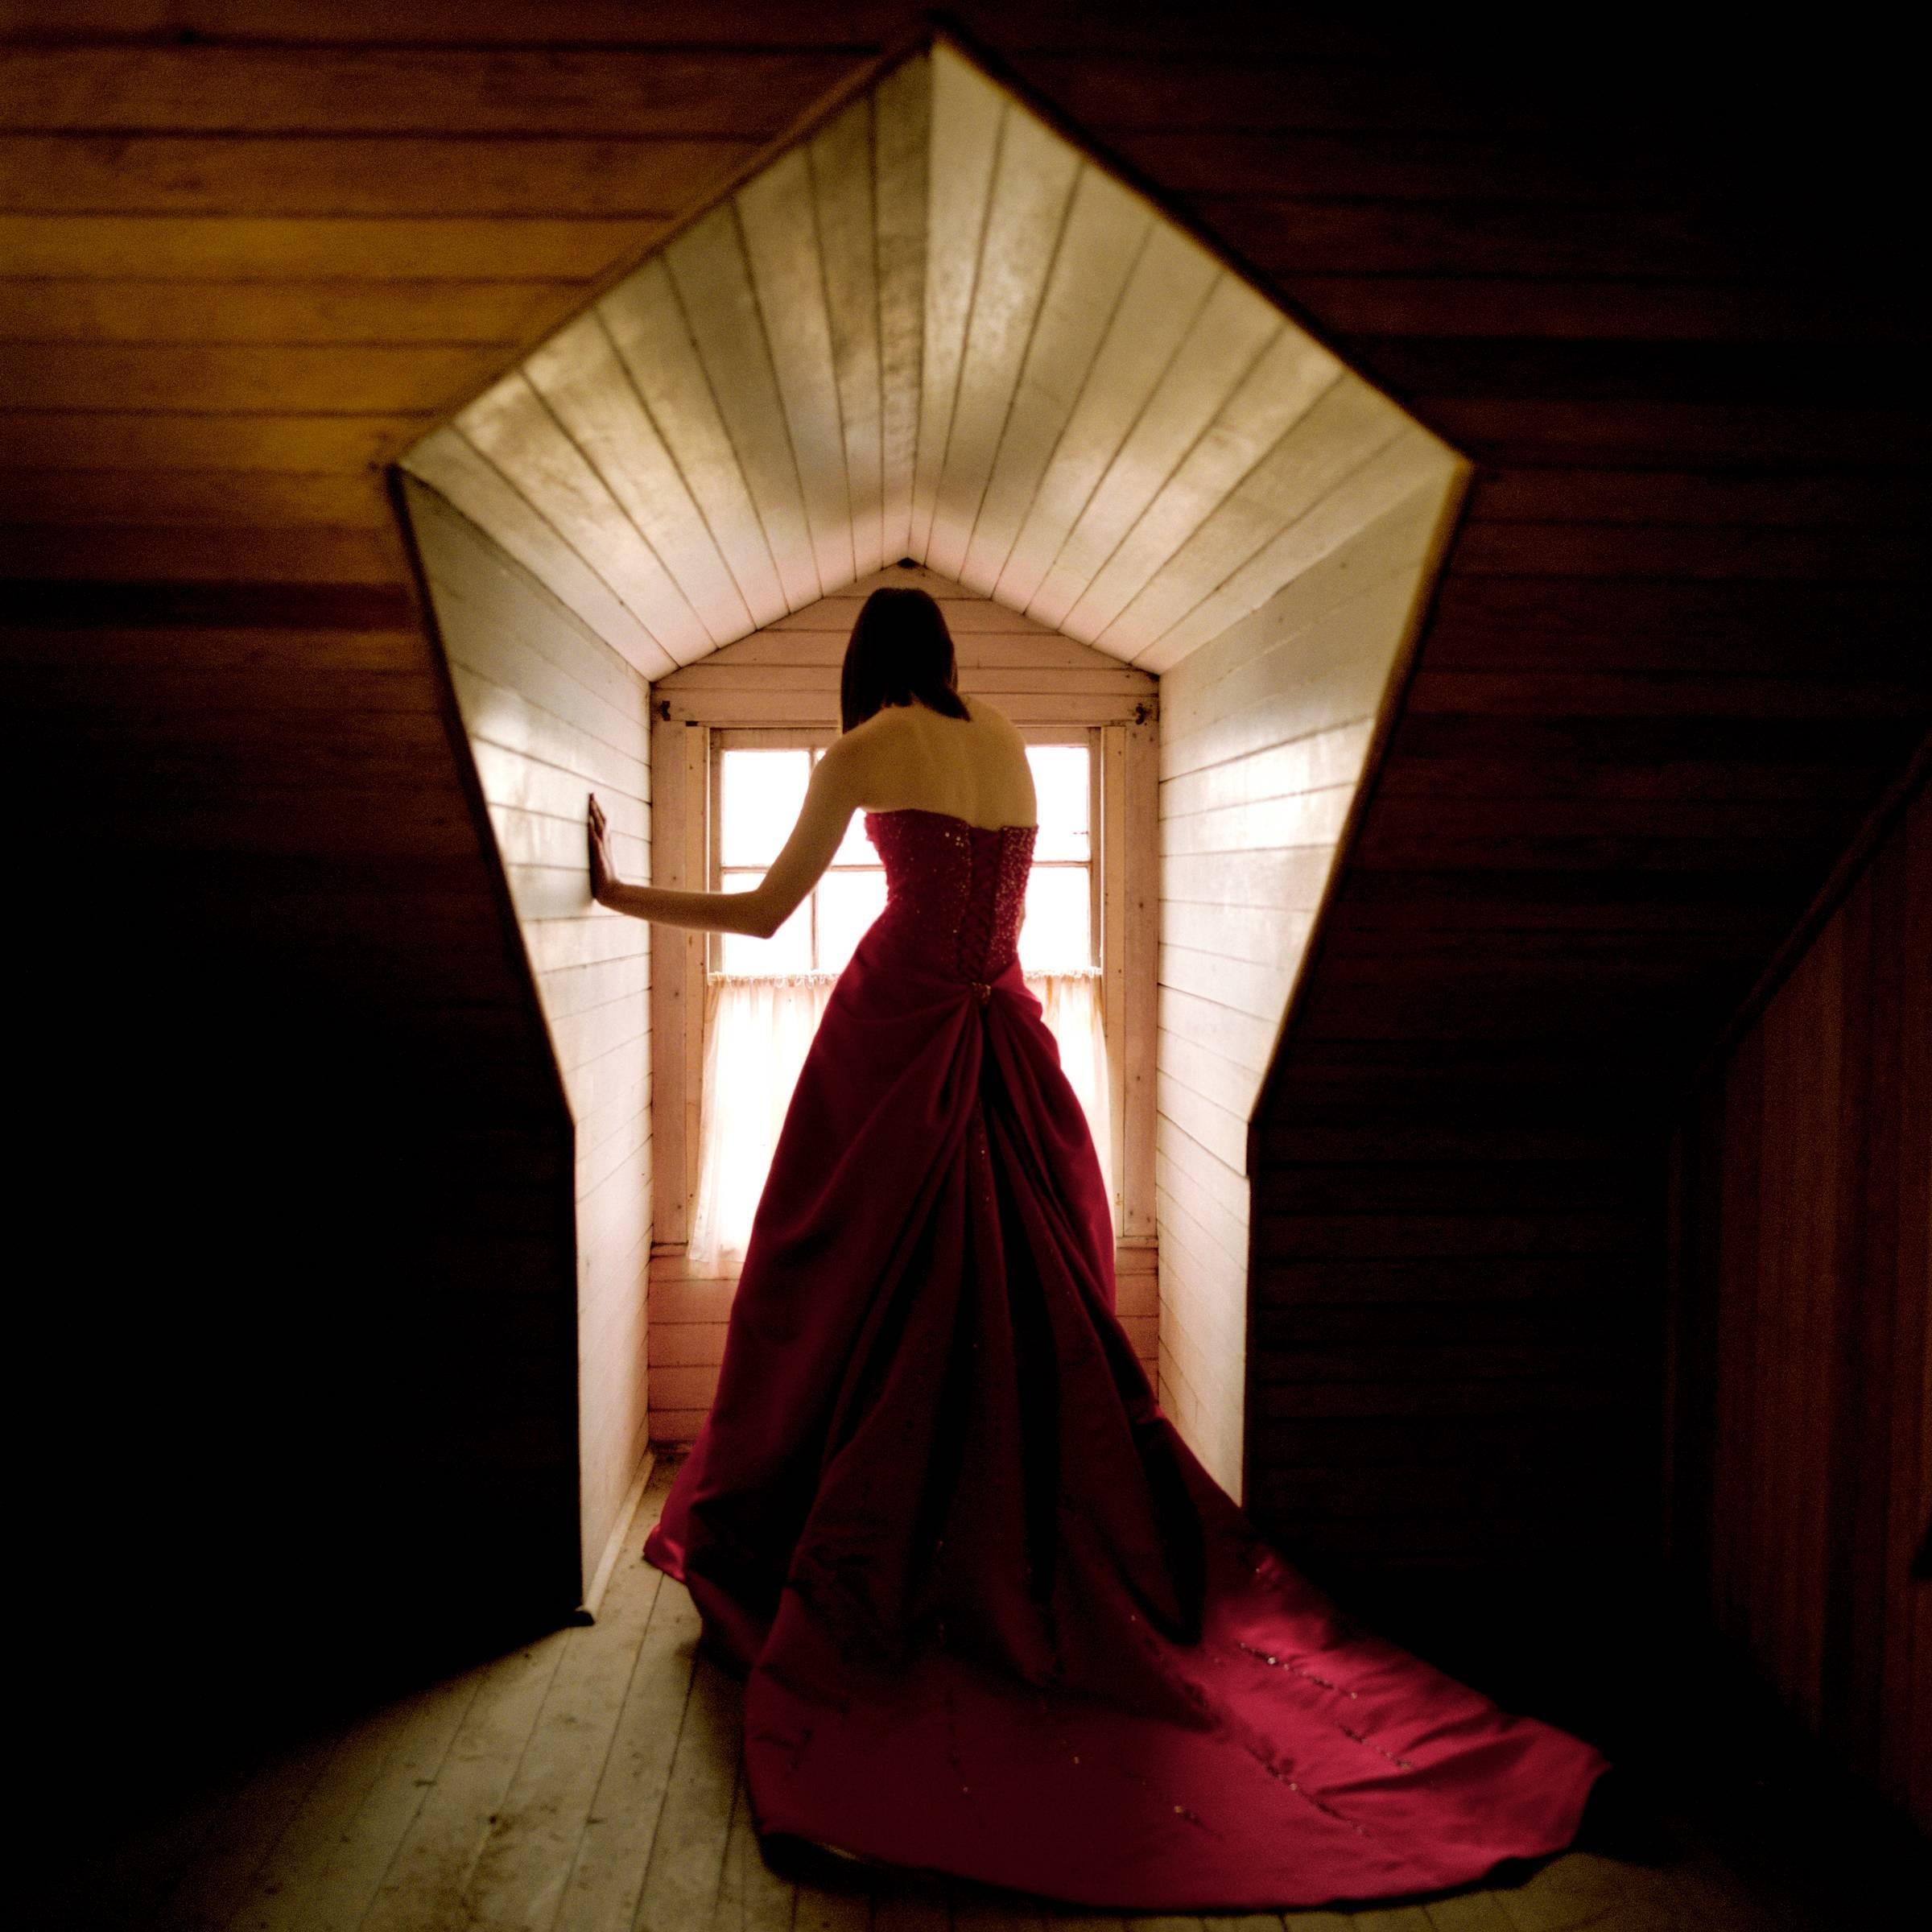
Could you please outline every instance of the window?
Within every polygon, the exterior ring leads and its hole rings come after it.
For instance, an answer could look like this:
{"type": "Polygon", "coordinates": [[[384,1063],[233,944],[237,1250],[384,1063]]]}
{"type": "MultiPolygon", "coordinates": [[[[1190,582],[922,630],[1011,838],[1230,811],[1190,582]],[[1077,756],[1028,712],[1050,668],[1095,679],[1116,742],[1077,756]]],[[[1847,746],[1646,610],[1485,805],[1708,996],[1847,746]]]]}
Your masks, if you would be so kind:
{"type": "MultiPolygon", "coordinates": [[[[1062,1063],[1097,1124],[1096,1142],[1112,1183],[1117,1253],[1133,1273],[1149,1266],[1155,1236],[1154,1090],[1158,892],[1158,685],[1153,678],[920,572],[898,573],[942,596],[959,650],[963,687],[1005,710],[1030,746],[1042,820],[1021,947],[1021,966],[1062,1046],[1062,1063]]],[[[699,1228],[702,1177],[706,1136],[727,1117],[710,1098],[729,1089],[768,1146],[774,1140],[793,1083],[783,1067],[801,1063],[837,972],[883,901],[883,870],[858,820],[829,870],[783,933],[768,941],[662,927],[651,935],[651,1157],[654,1194],[653,1281],[690,1322],[701,1300],[718,1321],[737,1266],[710,1220],[699,1228]],[[755,1024],[715,1024],[721,1007],[754,1013],[755,1024]]],[[[762,876],[791,828],[815,757],[837,738],[839,666],[853,612],[843,595],[659,679],[653,686],[650,778],[653,879],[671,887],[738,889],[762,876]]],[[[715,1203],[724,1222],[747,1225],[768,1162],[739,1162],[737,1203],[715,1203]]]]}
{"type": "MultiPolygon", "coordinates": [[[[1093,838],[1095,762],[1086,742],[1030,745],[1039,824],[1021,940],[1022,968],[1029,974],[1096,970],[1099,921],[1093,838]]],[[[773,745],[770,734],[741,731],[714,733],[712,885],[718,890],[748,890],[762,878],[795,822],[821,745],[773,745]]],[[[855,814],[831,865],[807,900],[769,940],[729,932],[716,935],[711,968],[714,976],[774,977],[811,974],[836,976],[886,902],[884,870],[865,830],[862,814],[855,814]]]]}
{"type": "Polygon", "coordinates": [[[1030,745],[1028,754],[1036,789],[1038,825],[1020,948],[1022,969],[1029,974],[1096,969],[1097,906],[1092,830],[1096,766],[1088,744],[1030,745]]]}
{"type": "MultiPolygon", "coordinates": [[[[862,816],[855,814],[828,869],[803,903],[770,940],[730,933],[716,935],[712,972],[732,976],[836,976],[848,960],[859,938],[886,905],[885,877],[877,855],[865,836],[862,816]]],[[[714,874],[717,889],[736,891],[755,886],[782,847],[802,807],[812,766],[824,748],[820,745],[774,745],[753,732],[719,732],[715,738],[714,874]]]]}
{"type": "MultiPolygon", "coordinates": [[[[857,813],[829,868],[787,922],[769,939],[728,933],[712,935],[706,980],[700,1137],[688,1257],[705,1270],[736,1270],[793,1086],[833,983],[886,900],[886,874],[857,813]]],[[[1063,1066],[1088,1113],[1104,1174],[1113,1169],[1112,1085],[1100,983],[1100,874],[1096,862],[1098,766],[1088,732],[1073,731],[1059,741],[1030,745],[1039,825],[1020,943],[1021,967],[1059,1046],[1063,1066]]],[[[712,734],[710,877],[716,889],[739,891],[756,886],[782,847],[802,805],[813,766],[831,734],[720,729],[712,734]]]]}

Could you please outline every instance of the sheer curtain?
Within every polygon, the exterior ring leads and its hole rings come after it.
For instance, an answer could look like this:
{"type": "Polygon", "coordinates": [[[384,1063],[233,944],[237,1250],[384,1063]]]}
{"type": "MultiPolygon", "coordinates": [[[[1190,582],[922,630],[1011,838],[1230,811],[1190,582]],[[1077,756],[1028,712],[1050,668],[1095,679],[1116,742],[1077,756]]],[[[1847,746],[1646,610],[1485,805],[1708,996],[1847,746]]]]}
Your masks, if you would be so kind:
{"type": "Polygon", "coordinates": [[[699,1179],[687,1253],[691,1267],[708,1276],[733,1275],[739,1270],[754,1212],[793,1089],[836,976],[828,972],[779,976],[712,975],[708,985],[700,1110],[699,1179]]]}
{"type": "MultiPolygon", "coordinates": [[[[687,1253],[692,1269],[715,1277],[734,1275],[741,1267],[753,1217],[798,1075],[837,976],[829,972],[778,976],[715,975],[708,978],[700,1109],[699,1180],[687,1253]]],[[[1063,1068],[1088,1115],[1109,1198],[1112,1195],[1109,1082],[1098,972],[1090,970],[1025,974],[1026,985],[1042,1002],[1046,1023],[1057,1040],[1063,1068]]]]}
{"type": "Polygon", "coordinates": [[[1026,985],[1042,1003],[1044,1022],[1056,1039],[1063,1069],[1086,1113],[1099,1161],[1104,1187],[1110,1203],[1115,1199],[1111,1160],[1110,1074],[1099,971],[1090,969],[1025,973],[1026,985]]]}

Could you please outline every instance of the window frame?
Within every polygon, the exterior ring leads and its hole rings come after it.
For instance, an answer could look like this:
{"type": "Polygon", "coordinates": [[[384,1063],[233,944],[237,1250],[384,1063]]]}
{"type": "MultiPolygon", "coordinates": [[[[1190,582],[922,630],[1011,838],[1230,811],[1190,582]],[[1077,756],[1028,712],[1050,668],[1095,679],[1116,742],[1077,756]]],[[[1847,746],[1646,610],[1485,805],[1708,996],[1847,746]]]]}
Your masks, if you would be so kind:
{"type": "MultiPolygon", "coordinates": [[[[1105,802],[1104,726],[1018,726],[1027,746],[1074,745],[1088,751],[1089,857],[1085,860],[1035,861],[1036,866],[1084,867],[1089,877],[1089,968],[1105,980],[1107,942],[1104,923],[1107,892],[1104,824],[1105,802]]],[[[734,749],[823,749],[836,741],[838,733],[825,728],[762,726],[713,727],[708,731],[706,874],[708,890],[724,890],[724,867],[720,840],[714,834],[722,819],[722,779],[724,753],[734,749]]],[[[708,976],[721,976],[724,934],[706,935],[706,970],[708,976]]],[[[1119,1036],[1110,1022],[1107,1036],[1111,1042],[1119,1036]]],[[[817,935],[815,929],[811,952],[817,956],[817,935]]]]}
{"type": "MultiPolygon", "coordinates": [[[[711,728],[707,733],[707,786],[706,888],[715,892],[724,890],[721,844],[714,833],[721,822],[723,753],[731,749],[791,749],[810,750],[830,745],[839,733],[824,727],[745,726],[711,728]]],[[[721,932],[704,935],[707,976],[721,973],[724,935],[721,932]]],[[[812,951],[816,956],[815,931],[812,951]]]]}
{"type": "MultiPolygon", "coordinates": [[[[1152,702],[1116,703],[1067,721],[1015,719],[1027,744],[1087,743],[1090,749],[1092,931],[1108,1051],[1116,1250],[1154,1248],[1156,1240],[1154,1136],[1158,894],[1158,738],[1152,702]]],[[[687,1241],[696,1187],[705,1002],[716,936],[683,928],[654,928],[651,971],[654,1252],[679,1251],[687,1241]]],[[[745,715],[730,702],[671,701],[654,687],[651,757],[654,879],[668,886],[716,887],[716,749],[737,742],[772,747],[828,744],[838,731],[807,716],[795,723],[745,715]]]]}

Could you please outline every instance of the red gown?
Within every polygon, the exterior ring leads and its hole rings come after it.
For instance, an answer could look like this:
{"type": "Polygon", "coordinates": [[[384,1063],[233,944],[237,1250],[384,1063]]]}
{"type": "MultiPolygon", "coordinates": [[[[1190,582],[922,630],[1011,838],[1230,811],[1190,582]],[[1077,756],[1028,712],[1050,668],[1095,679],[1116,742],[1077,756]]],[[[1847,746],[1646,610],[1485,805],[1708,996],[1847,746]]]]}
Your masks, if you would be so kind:
{"type": "Polygon", "coordinates": [[[754,1824],[881,1860],[1130,1912],[1287,1908],[1447,1888],[1569,1844],[1606,1757],[1583,1740],[1490,1700],[1351,1621],[1265,1543],[1165,1418],[1115,1315],[1110,1214],[1086,1121],[1016,958],[1033,830],[976,828],[952,815],[906,809],[866,817],[888,873],[889,901],[835,987],[784,1123],[734,1298],[716,1398],[644,1553],[692,1591],[711,1642],[745,1674],[745,1772],[754,1824]]]}

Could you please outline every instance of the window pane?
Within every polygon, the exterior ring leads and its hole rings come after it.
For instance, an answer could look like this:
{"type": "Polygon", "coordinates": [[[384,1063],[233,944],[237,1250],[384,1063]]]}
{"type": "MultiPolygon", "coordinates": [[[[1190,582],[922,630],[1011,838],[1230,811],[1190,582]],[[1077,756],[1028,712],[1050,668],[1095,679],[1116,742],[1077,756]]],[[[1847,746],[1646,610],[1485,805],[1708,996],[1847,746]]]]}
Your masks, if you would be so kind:
{"type": "Polygon", "coordinates": [[[879,855],[866,833],[864,811],[855,811],[848,825],[844,836],[831,862],[833,865],[873,867],[879,863],[879,855]]]}
{"type": "MultiPolygon", "coordinates": [[[[785,974],[811,970],[810,899],[809,896],[770,939],[729,931],[722,934],[721,970],[729,973],[785,974]]],[[[747,890],[756,886],[763,877],[762,872],[729,871],[721,873],[721,888],[727,892],[747,890]]]]}
{"type": "MultiPolygon", "coordinates": [[[[854,811],[840,845],[830,862],[836,866],[872,866],[877,863],[878,855],[866,834],[863,810],[854,811]]],[[[824,747],[816,747],[811,753],[814,766],[823,756],[824,747]]]]}
{"type": "Polygon", "coordinates": [[[864,931],[883,909],[886,900],[885,876],[881,868],[860,871],[827,873],[818,886],[819,931],[819,968],[827,971],[842,971],[864,931]]]}
{"type": "Polygon", "coordinates": [[[1090,778],[1089,752],[1085,745],[1035,745],[1026,748],[1035,786],[1039,829],[1034,848],[1037,859],[1088,861],[1092,854],[1089,832],[1090,778]]]}
{"type": "Polygon", "coordinates": [[[811,770],[811,753],[803,749],[733,749],[721,753],[720,861],[725,867],[766,867],[776,857],[801,809],[811,770]]]}
{"type": "Polygon", "coordinates": [[[1019,951],[1022,970],[1035,972],[1088,968],[1093,964],[1091,927],[1090,873],[1085,866],[1049,867],[1036,865],[1030,877],[1019,951]]]}

